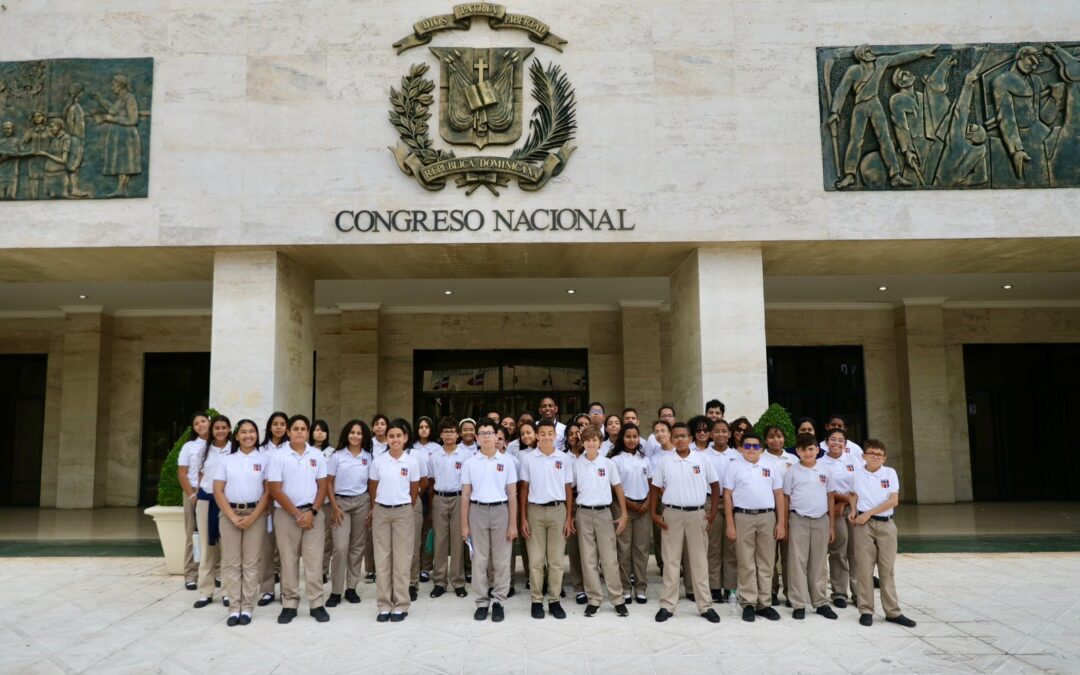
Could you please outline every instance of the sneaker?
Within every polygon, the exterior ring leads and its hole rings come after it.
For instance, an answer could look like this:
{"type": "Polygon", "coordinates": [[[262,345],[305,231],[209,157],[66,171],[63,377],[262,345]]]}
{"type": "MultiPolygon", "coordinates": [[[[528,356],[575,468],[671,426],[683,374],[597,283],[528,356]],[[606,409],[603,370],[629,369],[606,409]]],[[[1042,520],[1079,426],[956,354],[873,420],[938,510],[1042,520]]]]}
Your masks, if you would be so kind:
{"type": "Polygon", "coordinates": [[[623,598],[623,603],[626,604],[631,604],[634,598],[630,595],[624,595],[623,598]]]}
{"type": "Polygon", "coordinates": [[[826,604],[819,607],[815,610],[817,614],[822,616],[828,619],[835,620],[838,618],[835,612],[826,604]]]}
{"type": "Polygon", "coordinates": [[[244,626],[251,624],[252,617],[249,613],[241,613],[239,620],[239,625],[244,626]]]}
{"type": "Polygon", "coordinates": [[[357,593],[355,589],[350,588],[345,591],[344,595],[344,599],[351,603],[356,604],[361,602],[361,599],[357,593]]]}
{"type": "Polygon", "coordinates": [[[292,608],[283,608],[278,616],[277,621],[280,624],[289,624],[297,615],[297,610],[292,608]]]}
{"type": "Polygon", "coordinates": [[[876,589],[880,589],[880,581],[879,577],[875,576],[872,577],[873,581],[873,588],[876,589]]]}
{"type": "Polygon", "coordinates": [[[710,594],[711,594],[711,598],[714,603],[718,603],[722,602],[722,593],[720,589],[711,589],[710,594]]]}
{"type": "Polygon", "coordinates": [[[400,622],[404,621],[408,614],[407,612],[393,612],[390,616],[390,622],[400,622]]]}
{"type": "Polygon", "coordinates": [[[599,610],[599,606],[593,605],[587,605],[584,611],[584,616],[589,617],[594,617],[599,610]]]}
{"type": "Polygon", "coordinates": [[[492,604],[491,612],[492,622],[499,622],[503,621],[504,617],[504,612],[503,608],[501,604],[496,602],[492,604]]]}
{"type": "Polygon", "coordinates": [[[905,627],[912,628],[916,626],[916,622],[908,618],[902,614],[895,617],[886,617],[886,621],[898,624],[905,627]]]}
{"type": "Polygon", "coordinates": [[[309,613],[317,622],[322,623],[330,621],[330,616],[324,607],[321,606],[310,610],[309,613]]]}
{"type": "Polygon", "coordinates": [[[274,601],[275,597],[274,593],[264,593],[257,602],[257,606],[264,606],[268,605],[274,601]]]}
{"type": "Polygon", "coordinates": [[[377,616],[377,622],[388,622],[390,619],[390,612],[380,612],[377,616]]]}
{"type": "Polygon", "coordinates": [[[628,617],[629,613],[627,607],[625,603],[614,606],[616,614],[620,617],[628,617]]]}
{"type": "Polygon", "coordinates": [[[843,609],[847,607],[847,602],[845,598],[838,598],[833,599],[834,606],[838,608],[843,609]]]}
{"type": "Polygon", "coordinates": [[[640,594],[635,597],[635,601],[639,604],[646,604],[647,602],[647,598],[644,594],[640,594]]]}
{"type": "Polygon", "coordinates": [[[418,597],[418,588],[415,586],[409,586],[409,596],[411,601],[416,601],[418,597]]]}
{"type": "Polygon", "coordinates": [[[212,598],[202,597],[196,601],[193,605],[194,608],[202,608],[213,602],[212,598]]]}
{"type": "Polygon", "coordinates": [[[439,585],[435,585],[429,595],[432,598],[438,598],[445,594],[446,590],[444,586],[439,585]]]}
{"type": "Polygon", "coordinates": [[[711,623],[720,623],[720,618],[714,609],[710,608],[705,612],[700,615],[711,623]]]}
{"type": "Polygon", "coordinates": [[[666,621],[674,615],[664,608],[660,608],[654,617],[656,622],[661,623],[666,621]]]}
{"type": "Polygon", "coordinates": [[[796,620],[805,620],[805,608],[799,608],[794,610],[792,614],[792,618],[796,620]]]}
{"type": "Polygon", "coordinates": [[[768,620],[773,621],[777,621],[781,618],[778,612],[770,606],[762,609],[756,610],[756,614],[768,620]]]}
{"type": "Polygon", "coordinates": [[[431,577],[430,573],[427,571],[421,571],[419,577],[419,581],[423,583],[429,582],[431,577]]]}
{"type": "Polygon", "coordinates": [[[223,596],[222,601],[224,607],[228,608],[230,605],[230,600],[228,596],[223,596]]]}
{"type": "Polygon", "coordinates": [[[233,614],[228,616],[227,621],[227,626],[232,627],[239,625],[240,621],[240,614],[233,614]]]}
{"type": "Polygon", "coordinates": [[[364,578],[364,582],[367,583],[374,583],[376,580],[376,576],[374,572],[369,572],[364,578]]]}
{"type": "Polygon", "coordinates": [[[483,606],[481,607],[477,607],[474,613],[474,621],[483,621],[487,619],[488,613],[488,607],[483,606]]]}
{"type": "Polygon", "coordinates": [[[335,607],[339,605],[341,601],[341,594],[331,593],[328,597],[326,602],[326,606],[331,608],[335,607]]]}
{"type": "Polygon", "coordinates": [[[465,597],[468,595],[467,590],[463,587],[459,587],[454,589],[455,595],[458,597],[465,597]]]}
{"type": "Polygon", "coordinates": [[[872,614],[861,614],[859,621],[860,624],[864,626],[872,626],[873,622],[873,618],[872,614]]]}
{"type": "Polygon", "coordinates": [[[756,617],[755,608],[752,606],[748,605],[743,608],[742,619],[747,622],[754,622],[756,617]]]}
{"type": "Polygon", "coordinates": [[[221,588],[221,578],[219,578],[221,577],[215,578],[215,588],[221,588]]]}
{"type": "Polygon", "coordinates": [[[532,618],[537,619],[541,619],[545,618],[545,614],[542,603],[534,602],[531,605],[531,614],[532,618]]]}
{"type": "Polygon", "coordinates": [[[197,583],[194,581],[189,581],[185,582],[185,589],[191,591],[193,591],[197,589],[197,583]]]}
{"type": "Polygon", "coordinates": [[[577,605],[583,605],[587,604],[587,597],[586,593],[582,592],[577,592],[575,598],[577,605]]]}
{"type": "Polygon", "coordinates": [[[548,607],[548,611],[550,615],[557,619],[566,619],[566,614],[559,602],[549,602],[548,607]]]}

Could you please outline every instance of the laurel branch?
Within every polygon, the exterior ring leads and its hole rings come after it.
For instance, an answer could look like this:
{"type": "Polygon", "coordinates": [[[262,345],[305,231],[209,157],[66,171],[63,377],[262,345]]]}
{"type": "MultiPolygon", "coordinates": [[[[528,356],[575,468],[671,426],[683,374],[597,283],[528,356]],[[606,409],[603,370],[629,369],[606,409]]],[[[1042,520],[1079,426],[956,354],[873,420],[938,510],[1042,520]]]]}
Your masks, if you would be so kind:
{"type": "Polygon", "coordinates": [[[402,78],[400,90],[390,89],[390,100],[393,108],[389,114],[390,121],[398,131],[401,139],[424,165],[455,157],[453,152],[433,148],[428,125],[431,115],[429,108],[433,102],[434,81],[423,77],[429,68],[426,64],[412,64],[408,75],[402,78]]]}

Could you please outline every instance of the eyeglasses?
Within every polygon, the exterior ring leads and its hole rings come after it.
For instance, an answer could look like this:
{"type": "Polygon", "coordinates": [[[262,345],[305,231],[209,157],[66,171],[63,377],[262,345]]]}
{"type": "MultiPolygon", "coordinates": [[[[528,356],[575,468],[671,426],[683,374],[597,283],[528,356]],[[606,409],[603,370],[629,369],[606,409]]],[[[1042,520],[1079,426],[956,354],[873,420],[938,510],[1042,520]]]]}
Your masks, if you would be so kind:
{"type": "Polygon", "coordinates": [[[477,435],[482,437],[493,436],[497,434],[497,432],[496,432],[488,430],[486,431],[480,431],[477,435]]]}
{"type": "Polygon", "coordinates": [[[711,432],[707,429],[699,429],[694,433],[699,434],[707,434],[711,432]]]}
{"type": "Polygon", "coordinates": [[[864,456],[877,457],[881,457],[881,458],[885,457],[885,454],[880,452],[864,452],[864,456]]]}
{"type": "Polygon", "coordinates": [[[594,408],[589,410],[589,415],[596,414],[602,414],[605,412],[603,409],[595,408],[594,408]]]}
{"type": "Polygon", "coordinates": [[[759,444],[743,444],[743,450],[762,450],[762,446],[759,444]]]}

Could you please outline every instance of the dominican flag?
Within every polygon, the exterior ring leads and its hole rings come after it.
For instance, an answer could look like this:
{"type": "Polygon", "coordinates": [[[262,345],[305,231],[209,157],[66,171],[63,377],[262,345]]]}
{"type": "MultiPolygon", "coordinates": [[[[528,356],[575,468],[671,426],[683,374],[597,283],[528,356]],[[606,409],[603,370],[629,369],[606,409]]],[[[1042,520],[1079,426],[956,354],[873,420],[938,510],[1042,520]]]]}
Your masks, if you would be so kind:
{"type": "Polygon", "coordinates": [[[449,375],[447,375],[442,377],[436,381],[432,385],[432,391],[438,391],[447,390],[449,386],[450,379],[449,375]]]}
{"type": "Polygon", "coordinates": [[[467,381],[470,386],[483,387],[484,383],[485,375],[482,370],[471,377],[467,381]]]}

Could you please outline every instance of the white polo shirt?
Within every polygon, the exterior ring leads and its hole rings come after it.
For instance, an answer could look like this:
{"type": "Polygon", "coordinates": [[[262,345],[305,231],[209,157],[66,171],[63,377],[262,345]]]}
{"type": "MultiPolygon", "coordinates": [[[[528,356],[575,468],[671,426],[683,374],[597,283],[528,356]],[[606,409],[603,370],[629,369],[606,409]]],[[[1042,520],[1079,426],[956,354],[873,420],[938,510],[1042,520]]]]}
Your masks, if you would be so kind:
{"type": "Polygon", "coordinates": [[[572,457],[557,449],[548,456],[537,449],[518,457],[521,462],[521,480],[529,483],[528,503],[543,504],[555,501],[566,501],[565,485],[573,483],[572,457]]]}
{"type": "Polygon", "coordinates": [[[453,452],[448,454],[444,449],[440,448],[430,455],[430,474],[434,480],[434,491],[439,492],[459,492],[462,486],[461,475],[464,464],[473,454],[467,451],[463,445],[458,445],[453,452]]]}
{"type": "Polygon", "coordinates": [[[729,447],[723,450],[722,454],[730,461],[735,461],[742,458],[741,453],[737,449],[729,447]]]}
{"type": "MultiPolygon", "coordinates": [[[[850,454],[860,460],[862,460],[863,450],[859,445],[847,439],[845,447],[845,454],[850,454]]],[[[821,441],[819,444],[819,448],[827,453],[828,449],[827,441],[821,441]]]]}
{"type": "Polygon", "coordinates": [[[660,445],[656,440],[654,434],[650,434],[648,438],[642,441],[643,448],[642,449],[643,453],[646,457],[651,459],[663,451],[660,445]]]}
{"type": "Polygon", "coordinates": [[[828,493],[833,491],[834,486],[830,471],[819,462],[813,467],[806,467],[799,463],[790,468],[786,473],[783,479],[783,490],[790,500],[789,509],[804,517],[813,518],[818,518],[825,515],[828,510],[828,493]]]}
{"type": "Polygon", "coordinates": [[[518,457],[507,452],[500,453],[496,453],[508,459],[513,463],[515,470],[516,475],[518,480],[520,480],[520,469],[521,465],[518,457]]]}
{"type": "Polygon", "coordinates": [[[370,471],[370,480],[378,481],[377,491],[375,497],[376,503],[386,506],[397,506],[411,503],[411,483],[419,482],[421,478],[420,465],[417,458],[409,453],[403,452],[399,458],[395,459],[388,451],[374,458],[370,471]]]}
{"type": "Polygon", "coordinates": [[[583,454],[574,460],[572,465],[575,483],[577,488],[577,504],[583,506],[609,506],[612,502],[612,487],[621,484],[620,474],[617,467],[611,459],[599,455],[591,461],[583,454]]]}
{"type": "Polygon", "coordinates": [[[355,456],[347,449],[342,449],[334,453],[328,463],[327,474],[334,477],[334,494],[344,496],[356,496],[366,494],[368,490],[368,484],[372,460],[370,452],[362,451],[355,456]]]}
{"type": "MultiPolygon", "coordinates": [[[[868,511],[887,501],[892,494],[900,492],[900,484],[898,476],[894,469],[883,465],[877,471],[872,473],[861,467],[854,472],[853,479],[853,491],[857,496],[857,511],[862,512],[868,511]]],[[[895,510],[891,508],[876,515],[887,516],[893,516],[895,510]]]]}
{"type": "MultiPolygon", "coordinates": [[[[325,458],[320,450],[308,445],[302,453],[298,453],[289,446],[282,447],[272,455],[267,476],[268,482],[282,482],[282,489],[291,502],[297,507],[313,503],[318,491],[317,480],[325,478],[327,474],[325,458]]],[[[275,500],[275,506],[281,507],[280,503],[275,500]]]]}
{"type": "Polygon", "coordinates": [[[372,451],[373,458],[378,456],[388,451],[388,443],[378,441],[375,437],[372,440],[372,451]]]}
{"type": "Polygon", "coordinates": [[[267,464],[267,455],[258,448],[248,453],[238,451],[223,458],[219,463],[214,480],[225,482],[224,494],[227,501],[234,504],[259,502],[265,491],[264,481],[269,468],[267,464]]]}
{"type": "Polygon", "coordinates": [[[710,483],[718,482],[715,470],[712,465],[701,453],[690,451],[686,458],[679,457],[677,449],[662,454],[655,463],[651,483],[664,491],[660,502],[667,506],[691,507],[704,505],[710,492],[710,483]]]}
{"type": "Polygon", "coordinates": [[[732,490],[732,498],[733,506],[745,509],[760,509],[775,508],[776,504],[774,490],[782,489],[782,480],[778,470],[772,462],[764,461],[760,458],[758,462],[753,464],[744,459],[730,463],[725,478],[723,488],[732,490]]]}
{"type": "Polygon", "coordinates": [[[610,459],[618,469],[626,499],[638,502],[644,501],[648,497],[649,489],[649,481],[652,476],[652,465],[649,459],[640,452],[631,453],[621,452],[610,459]]]}
{"type": "Polygon", "coordinates": [[[599,449],[599,454],[606,457],[610,457],[613,446],[612,441],[608,440],[603,440],[599,449]]]}
{"type": "Polygon", "coordinates": [[[458,443],[459,448],[464,450],[469,453],[470,456],[479,452],[479,448],[478,443],[475,441],[471,444],[458,443]]]}
{"type": "Polygon", "coordinates": [[[710,463],[717,477],[717,482],[722,485],[730,462],[723,454],[710,447],[710,448],[700,453],[703,458],[710,463]]]}
{"type": "Polygon", "coordinates": [[[507,454],[496,451],[490,459],[481,452],[471,456],[464,463],[461,474],[461,483],[471,485],[471,500],[488,504],[508,500],[508,486],[515,484],[519,479],[514,457],[507,454]]]}
{"type": "Polygon", "coordinates": [[[335,453],[336,449],[329,445],[324,448],[320,450],[324,453],[324,457],[328,462],[334,453],[335,453]]]}
{"type": "Polygon", "coordinates": [[[799,463],[798,458],[785,451],[779,456],[774,455],[766,450],[762,452],[761,459],[772,463],[780,472],[781,480],[790,468],[794,465],[799,463]]]}
{"type": "Polygon", "coordinates": [[[817,460],[818,464],[829,470],[834,483],[834,491],[846,495],[852,492],[852,478],[861,465],[860,461],[847,452],[837,459],[833,459],[827,454],[817,460]]]}
{"type": "MultiPolygon", "coordinates": [[[[194,455],[196,451],[201,452],[206,441],[200,439],[196,439],[183,444],[179,454],[177,464],[180,467],[190,467],[194,455]]],[[[198,475],[196,471],[193,475],[189,468],[186,475],[190,486],[193,488],[198,488],[198,475]]]]}
{"type": "Polygon", "coordinates": [[[227,442],[224,447],[219,448],[212,444],[205,451],[205,459],[202,446],[193,451],[189,465],[189,480],[193,474],[197,477],[202,474],[197,483],[191,483],[207,493],[212,493],[214,480],[221,460],[231,452],[232,448],[231,442],[227,442]]]}

